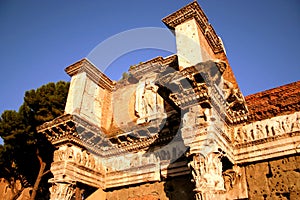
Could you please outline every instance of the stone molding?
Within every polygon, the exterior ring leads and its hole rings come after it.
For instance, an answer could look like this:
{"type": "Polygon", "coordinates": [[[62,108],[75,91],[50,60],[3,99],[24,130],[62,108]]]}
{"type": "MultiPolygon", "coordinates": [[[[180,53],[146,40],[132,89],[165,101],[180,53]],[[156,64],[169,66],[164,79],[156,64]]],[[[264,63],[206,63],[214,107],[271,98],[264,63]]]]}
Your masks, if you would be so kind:
{"type": "Polygon", "coordinates": [[[136,65],[131,66],[129,70],[130,75],[131,75],[137,79],[139,79],[144,75],[147,73],[156,71],[159,72],[163,69],[160,68],[164,68],[168,66],[177,66],[178,61],[177,60],[177,55],[172,55],[164,58],[160,56],[147,61],[141,63],[136,65]]]}
{"type": "Polygon", "coordinates": [[[81,73],[85,72],[90,79],[99,86],[110,91],[112,91],[114,87],[114,82],[111,80],[95,66],[86,58],[83,59],[66,68],[65,70],[68,75],[72,77],[73,76],[79,73],[81,73]]]}
{"type": "Polygon", "coordinates": [[[261,141],[270,140],[272,138],[277,138],[285,134],[300,131],[300,112],[295,112],[295,113],[288,115],[274,117],[272,118],[254,122],[253,123],[235,127],[234,130],[234,142],[237,147],[247,146],[251,143],[261,141]]]}
{"type": "Polygon", "coordinates": [[[224,52],[223,46],[213,27],[209,24],[208,19],[196,1],[195,1],[166,17],[162,20],[170,29],[174,29],[177,25],[184,23],[184,22],[193,18],[195,19],[199,26],[201,31],[205,37],[212,49],[215,54],[222,52],[224,52]]]}
{"type": "Polygon", "coordinates": [[[254,162],[263,160],[295,154],[300,152],[300,111],[289,115],[279,116],[273,118],[255,122],[251,124],[248,124],[243,126],[235,127],[234,132],[234,151],[236,163],[254,162]]]}
{"type": "Polygon", "coordinates": [[[88,122],[82,118],[76,115],[66,114],[42,125],[37,127],[37,131],[45,135],[52,144],[57,146],[62,144],[69,143],[75,144],[81,147],[83,147],[99,155],[103,155],[104,150],[106,146],[111,146],[109,141],[106,139],[105,135],[102,130],[93,124],[88,122]]]}

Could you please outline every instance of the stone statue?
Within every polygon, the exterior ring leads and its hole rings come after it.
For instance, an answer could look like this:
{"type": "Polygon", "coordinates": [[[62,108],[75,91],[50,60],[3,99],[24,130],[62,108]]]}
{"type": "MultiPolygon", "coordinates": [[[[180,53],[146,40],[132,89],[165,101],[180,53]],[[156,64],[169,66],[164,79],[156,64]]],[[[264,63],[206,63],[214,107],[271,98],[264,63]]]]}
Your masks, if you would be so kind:
{"type": "Polygon", "coordinates": [[[158,87],[154,83],[147,80],[146,81],[142,83],[137,87],[136,92],[135,110],[136,114],[139,118],[137,121],[138,124],[151,121],[151,120],[156,118],[157,114],[163,113],[164,111],[164,106],[162,97],[157,93],[158,87]]]}

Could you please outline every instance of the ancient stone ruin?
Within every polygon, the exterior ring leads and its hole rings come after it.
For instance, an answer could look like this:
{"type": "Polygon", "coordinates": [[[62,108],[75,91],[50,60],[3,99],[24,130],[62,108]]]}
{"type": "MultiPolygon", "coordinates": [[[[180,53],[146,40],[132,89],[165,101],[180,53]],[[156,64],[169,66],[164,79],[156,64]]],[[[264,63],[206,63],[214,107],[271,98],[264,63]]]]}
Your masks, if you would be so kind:
{"type": "Polygon", "coordinates": [[[245,97],[241,93],[226,56],[224,46],[197,2],[193,2],[163,19],[168,28],[175,31],[177,54],[164,58],[158,57],[131,67],[128,78],[115,82],[111,80],[85,58],[66,68],[66,72],[71,76],[71,83],[64,115],[40,126],[38,132],[45,135],[56,148],[51,169],[53,176],[49,181],[52,185],[50,189],[52,200],[86,199],[91,200],[155,200],[162,199],[183,200],[194,199],[198,200],[253,199],[298,199],[300,191],[300,100],[300,81],[245,97]]]}

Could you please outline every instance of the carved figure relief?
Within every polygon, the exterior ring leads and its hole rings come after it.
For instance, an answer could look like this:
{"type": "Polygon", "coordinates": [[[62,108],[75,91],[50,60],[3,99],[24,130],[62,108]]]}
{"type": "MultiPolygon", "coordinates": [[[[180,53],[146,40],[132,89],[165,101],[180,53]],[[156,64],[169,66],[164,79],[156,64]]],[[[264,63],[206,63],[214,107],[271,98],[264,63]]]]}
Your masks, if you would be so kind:
{"type": "Polygon", "coordinates": [[[88,166],[92,169],[96,168],[95,167],[95,160],[93,155],[91,154],[89,154],[88,157],[88,161],[89,165],[88,166]]]}
{"type": "Polygon", "coordinates": [[[57,160],[61,161],[64,160],[65,156],[65,152],[61,150],[58,150],[58,157],[59,159],[57,160]]]}
{"type": "Polygon", "coordinates": [[[300,113],[299,112],[286,116],[280,116],[265,120],[252,123],[235,129],[234,134],[234,140],[239,143],[261,139],[274,136],[296,131],[300,130],[300,113]]]}
{"type": "Polygon", "coordinates": [[[88,158],[87,159],[88,156],[85,150],[82,152],[81,159],[81,164],[85,166],[87,162],[88,158]]]}
{"type": "Polygon", "coordinates": [[[153,82],[146,80],[146,81],[141,83],[137,88],[136,91],[135,110],[136,114],[139,118],[137,121],[138,124],[146,122],[148,122],[151,120],[156,118],[157,114],[165,112],[164,111],[164,106],[162,97],[157,93],[158,87],[153,82]]]}
{"type": "Polygon", "coordinates": [[[67,147],[66,154],[66,158],[70,160],[71,160],[75,159],[72,157],[74,157],[73,153],[74,155],[73,149],[71,147],[67,147]]]}
{"type": "Polygon", "coordinates": [[[300,128],[300,112],[296,113],[290,118],[292,118],[291,121],[289,121],[291,124],[291,131],[299,130],[300,128]]]}
{"type": "Polygon", "coordinates": [[[80,162],[81,164],[81,153],[79,152],[78,151],[75,158],[75,162],[79,164],[80,162]]]}

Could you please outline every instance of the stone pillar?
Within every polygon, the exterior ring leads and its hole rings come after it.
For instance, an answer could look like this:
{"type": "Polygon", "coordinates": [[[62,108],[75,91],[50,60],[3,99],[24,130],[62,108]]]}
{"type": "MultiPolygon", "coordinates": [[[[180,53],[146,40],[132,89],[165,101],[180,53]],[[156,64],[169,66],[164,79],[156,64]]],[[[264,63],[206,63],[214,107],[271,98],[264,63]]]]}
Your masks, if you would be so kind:
{"type": "Polygon", "coordinates": [[[74,183],[66,182],[56,182],[54,183],[53,183],[49,190],[50,190],[50,200],[70,200],[75,194],[76,189],[76,185],[74,183]]]}
{"type": "Polygon", "coordinates": [[[204,50],[200,44],[200,37],[196,20],[195,19],[191,19],[182,23],[175,27],[176,43],[178,59],[179,66],[183,68],[189,67],[205,61],[209,59],[208,55],[204,50]]]}
{"type": "Polygon", "coordinates": [[[180,68],[183,69],[197,64],[203,62],[210,60],[219,59],[226,57],[223,45],[220,39],[217,35],[212,26],[209,24],[208,19],[200,7],[198,3],[194,1],[186,6],[177,11],[163,19],[163,21],[170,29],[175,31],[178,61],[180,68]],[[223,55],[216,55],[220,53],[223,55]]]}
{"type": "Polygon", "coordinates": [[[195,184],[196,200],[212,200],[216,199],[220,200],[223,199],[225,191],[224,184],[224,180],[222,176],[222,169],[221,154],[216,152],[212,152],[206,155],[200,154],[194,154],[190,156],[192,156],[192,160],[189,164],[192,171],[193,179],[195,184]]]}
{"type": "MultiPolygon", "coordinates": [[[[107,106],[104,101],[105,98],[109,98],[109,94],[112,90],[114,83],[100,71],[91,63],[86,59],[84,59],[66,68],[65,71],[72,77],[71,80],[69,91],[65,108],[65,113],[67,114],[78,115],[99,126],[104,125],[101,120],[103,116],[102,110],[104,106],[107,106]]],[[[109,116],[106,117],[109,118],[109,116]]]]}

